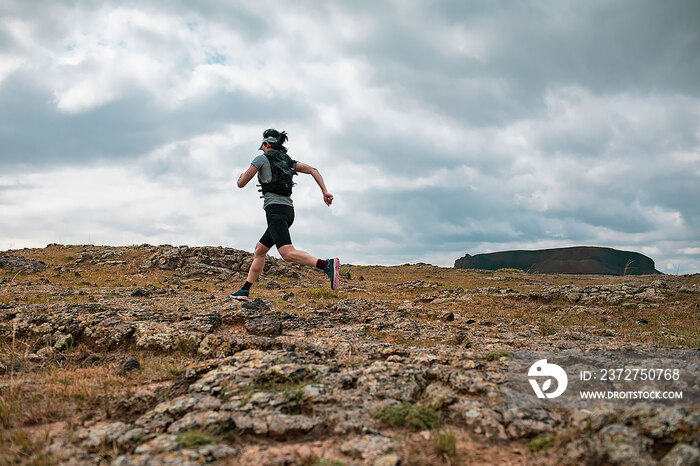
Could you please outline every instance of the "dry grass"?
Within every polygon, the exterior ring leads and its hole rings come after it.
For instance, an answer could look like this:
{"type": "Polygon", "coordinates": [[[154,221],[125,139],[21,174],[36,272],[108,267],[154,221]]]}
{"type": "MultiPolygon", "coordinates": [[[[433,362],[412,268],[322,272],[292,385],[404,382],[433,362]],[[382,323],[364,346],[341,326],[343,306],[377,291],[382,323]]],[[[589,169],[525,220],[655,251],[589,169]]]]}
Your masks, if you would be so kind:
{"type": "Polygon", "coordinates": [[[452,432],[445,430],[436,432],[432,438],[432,444],[436,454],[446,462],[450,464],[460,464],[460,460],[457,451],[457,441],[455,436],[452,432]]]}
{"type": "Polygon", "coordinates": [[[182,355],[158,355],[142,352],[135,355],[141,364],[141,371],[125,374],[118,371],[115,363],[84,368],[52,362],[45,369],[26,374],[13,374],[0,377],[0,464],[10,464],[17,462],[32,464],[56,464],[43,449],[50,443],[49,431],[52,424],[61,423],[60,433],[69,434],[92,419],[111,419],[118,408],[117,401],[128,398],[137,391],[171,382],[180,376],[191,359],[182,355]]]}
{"type": "Polygon", "coordinates": [[[129,382],[115,371],[113,367],[102,367],[80,368],[72,370],[57,367],[53,367],[47,371],[30,377],[12,381],[0,400],[0,421],[5,428],[34,425],[61,420],[82,412],[102,409],[109,419],[109,403],[116,393],[124,391],[129,382]]]}
{"type": "Polygon", "coordinates": [[[141,364],[141,371],[125,374],[117,370],[117,363],[108,363],[91,367],[77,367],[65,362],[49,362],[44,369],[27,374],[23,373],[0,377],[0,422],[0,426],[7,429],[34,426],[69,419],[78,424],[93,416],[109,418],[113,415],[113,402],[122,399],[149,384],[173,380],[182,375],[186,366],[193,359],[185,355],[170,354],[166,355],[143,352],[135,355],[141,364]]]}
{"type": "Polygon", "coordinates": [[[312,302],[320,302],[324,304],[334,303],[341,299],[347,298],[347,294],[342,292],[334,291],[328,288],[313,287],[307,289],[303,291],[303,295],[305,299],[312,302]]]}
{"type": "Polygon", "coordinates": [[[16,464],[47,465],[56,464],[56,460],[44,450],[51,443],[51,438],[49,430],[45,430],[38,432],[32,432],[26,429],[0,429],[0,464],[16,464]]]}

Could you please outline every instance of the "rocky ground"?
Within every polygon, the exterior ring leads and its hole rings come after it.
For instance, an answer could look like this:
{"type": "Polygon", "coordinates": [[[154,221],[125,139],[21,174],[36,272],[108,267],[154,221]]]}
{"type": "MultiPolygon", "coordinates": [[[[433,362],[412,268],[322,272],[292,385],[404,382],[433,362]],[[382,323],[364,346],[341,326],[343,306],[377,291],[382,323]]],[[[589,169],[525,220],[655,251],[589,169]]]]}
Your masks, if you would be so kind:
{"type": "Polygon", "coordinates": [[[253,289],[254,300],[242,305],[226,297],[239,287],[252,258],[249,253],[233,249],[156,246],[111,247],[50,245],[46,248],[0,252],[0,463],[65,464],[179,464],[202,463],[257,465],[422,464],[700,464],[700,410],[640,406],[624,409],[524,409],[507,405],[503,393],[510,351],[522,350],[699,348],[700,344],[700,276],[638,276],[634,277],[535,275],[509,270],[490,272],[467,271],[417,264],[392,267],[342,266],[343,287],[331,292],[322,273],[268,258],[263,276],[253,289]]]}

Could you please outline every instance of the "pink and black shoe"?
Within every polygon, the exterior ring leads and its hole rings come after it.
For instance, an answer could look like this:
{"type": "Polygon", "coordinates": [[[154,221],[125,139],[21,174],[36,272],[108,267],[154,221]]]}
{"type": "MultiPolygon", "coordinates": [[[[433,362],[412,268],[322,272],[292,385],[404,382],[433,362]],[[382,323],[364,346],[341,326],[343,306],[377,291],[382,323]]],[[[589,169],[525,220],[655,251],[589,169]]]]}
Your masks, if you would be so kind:
{"type": "Polygon", "coordinates": [[[249,290],[245,290],[241,288],[237,291],[229,295],[230,298],[240,301],[245,302],[249,301],[249,290]]]}
{"type": "Polygon", "coordinates": [[[327,259],[328,264],[324,270],[324,273],[330,278],[331,288],[333,290],[337,289],[340,284],[340,262],[338,258],[331,259],[327,259]]]}

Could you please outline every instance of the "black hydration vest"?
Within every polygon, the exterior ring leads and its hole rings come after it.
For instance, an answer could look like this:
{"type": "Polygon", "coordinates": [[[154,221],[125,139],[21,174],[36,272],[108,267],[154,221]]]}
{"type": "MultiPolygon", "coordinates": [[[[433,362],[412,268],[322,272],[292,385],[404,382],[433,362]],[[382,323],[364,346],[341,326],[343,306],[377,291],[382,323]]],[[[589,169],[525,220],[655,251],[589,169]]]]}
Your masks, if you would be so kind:
{"type": "Polygon", "coordinates": [[[262,191],[263,195],[269,192],[285,196],[291,196],[293,184],[292,178],[296,174],[294,169],[295,163],[285,152],[272,149],[264,153],[269,162],[272,176],[270,182],[261,184],[262,191]]]}

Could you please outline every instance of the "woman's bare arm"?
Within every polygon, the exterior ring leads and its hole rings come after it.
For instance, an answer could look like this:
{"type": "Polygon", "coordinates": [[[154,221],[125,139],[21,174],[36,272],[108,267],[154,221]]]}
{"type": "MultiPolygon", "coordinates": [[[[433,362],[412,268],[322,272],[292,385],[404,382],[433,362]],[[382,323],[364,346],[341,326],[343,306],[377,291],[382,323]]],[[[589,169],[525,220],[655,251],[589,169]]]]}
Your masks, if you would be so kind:
{"type": "Polygon", "coordinates": [[[239,188],[245,187],[250,180],[254,177],[258,170],[255,166],[251,164],[247,171],[240,175],[237,184],[239,188]]]}
{"type": "Polygon", "coordinates": [[[322,191],[325,203],[329,206],[332,204],[333,199],[333,195],[328,192],[323,179],[320,173],[317,169],[306,164],[301,162],[296,162],[296,171],[299,173],[303,173],[310,174],[314,179],[317,183],[322,191]]]}

